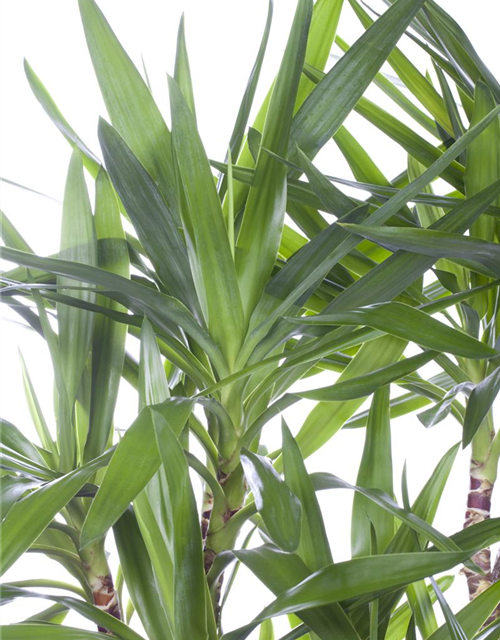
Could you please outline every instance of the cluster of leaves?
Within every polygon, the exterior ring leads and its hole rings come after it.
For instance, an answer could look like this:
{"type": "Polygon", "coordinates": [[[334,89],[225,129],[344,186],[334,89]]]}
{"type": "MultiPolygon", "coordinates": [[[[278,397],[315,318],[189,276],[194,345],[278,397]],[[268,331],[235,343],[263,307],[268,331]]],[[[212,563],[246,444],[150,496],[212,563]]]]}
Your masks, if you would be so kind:
{"type": "Polygon", "coordinates": [[[224,162],[208,160],[198,132],[183,22],[180,26],[174,78],[169,78],[172,127],[168,129],[150,91],[93,0],[79,0],[89,50],[111,123],[99,121],[102,161],[80,140],[28,63],[25,71],[36,98],[73,148],[64,198],[61,247],[57,256],[38,257],[2,213],[3,258],[19,266],[3,273],[1,296],[48,344],[54,369],[57,436],[52,437],[25,367],[25,391],[40,443],[31,443],[15,425],[1,423],[2,504],[2,574],[26,552],[40,552],[63,565],[80,586],[37,578],[2,585],[2,603],[25,597],[45,598],[55,604],[34,618],[1,628],[3,640],[36,638],[92,639],[107,633],[123,640],[242,640],[260,625],[261,638],[273,638],[272,617],[289,614],[292,629],[285,638],[400,640],[420,635],[433,640],[500,637],[498,620],[480,631],[500,601],[500,584],[494,581],[456,615],[442,596],[452,580],[431,578],[462,563],[478,572],[473,555],[500,538],[500,520],[490,519],[447,537],[431,526],[459,445],[448,450],[413,504],[398,505],[393,494],[390,418],[426,408],[418,417],[429,427],[451,414],[463,427],[463,446],[472,445],[475,478],[495,483],[500,441],[495,435],[491,407],[499,388],[500,85],[478,57],[462,30],[433,0],[395,0],[375,22],[357,0],[348,0],[366,30],[351,47],[336,37],[343,0],[299,0],[280,70],[251,128],[247,126],[271,24],[272,2],[259,52],[244,95],[224,162]],[[308,474],[303,461],[343,428],[366,428],[366,439],[356,487],[329,473],[308,474]],[[240,563],[244,563],[276,597],[248,624],[224,635],[219,617],[240,563]],[[354,491],[352,560],[335,564],[315,492],[342,488],[354,491]],[[389,181],[343,123],[354,109],[408,152],[408,168],[389,181]],[[294,439],[283,422],[281,450],[266,456],[260,447],[261,430],[274,417],[303,398],[318,401],[294,439]],[[139,414],[117,443],[112,425],[121,377],[138,389],[139,414]],[[313,163],[316,154],[333,139],[350,165],[355,183],[323,175],[313,163]],[[404,32],[432,57],[437,83],[422,74],[396,46],[404,32]],[[372,81],[415,120],[412,129],[363,96],[372,81]],[[325,371],[341,373],[334,384],[302,392],[289,390],[299,380],[325,371]],[[104,539],[113,530],[121,567],[114,586],[104,551],[104,539]],[[60,625],[70,608],[98,624],[97,634],[60,625]],[[189,470],[199,475],[206,488],[200,520],[189,470]],[[386,60],[411,94],[412,100],[379,71],[386,60]],[[323,72],[334,40],[344,53],[331,70],[323,72]],[[141,340],[139,363],[126,350],[127,334],[141,340]],[[347,196],[338,185],[347,184],[370,194],[367,200],[347,196]],[[433,360],[442,372],[427,381],[418,370],[433,360]],[[431,185],[439,177],[451,186],[449,195],[436,196],[431,185]],[[206,454],[203,461],[188,450],[191,433],[206,454]],[[95,180],[95,207],[88,200],[85,172],[95,180]],[[433,604],[440,604],[447,623],[438,629],[433,604]],[[263,547],[246,548],[255,529],[264,541],[263,547]],[[146,636],[127,624],[136,611],[146,636]],[[240,534],[248,520],[254,527],[241,545],[240,534]],[[409,343],[421,348],[415,356],[404,357],[409,343]],[[391,382],[406,391],[391,400],[391,382]],[[131,599],[125,608],[121,602],[123,582],[131,599]],[[371,410],[356,413],[372,393],[371,410]],[[135,233],[124,233],[122,219],[130,221],[135,233]],[[434,144],[417,133],[422,128],[436,139],[434,144]]]}

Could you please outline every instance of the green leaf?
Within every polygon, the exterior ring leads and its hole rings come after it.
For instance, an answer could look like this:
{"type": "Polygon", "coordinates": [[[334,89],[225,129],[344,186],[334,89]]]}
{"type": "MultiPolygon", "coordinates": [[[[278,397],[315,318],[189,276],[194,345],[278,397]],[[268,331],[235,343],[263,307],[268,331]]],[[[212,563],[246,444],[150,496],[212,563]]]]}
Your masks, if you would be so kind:
{"type": "MultiPolygon", "coordinates": [[[[391,299],[403,291],[430,268],[434,264],[435,259],[402,251],[398,251],[357,281],[342,293],[322,311],[326,314],[335,309],[346,309],[391,299]]],[[[500,184],[493,184],[475,196],[464,201],[449,213],[438,220],[432,225],[432,229],[447,232],[465,232],[468,228],[483,212],[500,191],[500,184]]],[[[366,221],[372,221],[386,207],[395,201],[399,195],[395,195],[366,221]]],[[[421,177],[429,174],[427,169],[421,176],[400,192],[401,194],[412,186],[421,181],[421,177]]],[[[461,142],[470,132],[461,137],[446,153],[461,142]]],[[[370,226],[376,227],[378,223],[370,226]]],[[[384,220],[388,219],[383,215],[384,220]]]]}
{"type": "Polygon", "coordinates": [[[44,417],[30,376],[23,356],[19,351],[20,362],[22,371],[24,389],[27,402],[31,417],[41,443],[44,448],[51,452],[55,461],[58,462],[58,454],[57,447],[54,442],[44,417]]]}
{"type": "MultiPolygon", "coordinates": [[[[267,153],[260,152],[257,160],[253,183],[250,189],[244,212],[236,247],[236,265],[243,306],[244,316],[248,320],[263,291],[276,260],[281,237],[286,205],[286,167],[267,153]]],[[[286,157],[294,107],[306,51],[307,38],[312,14],[312,0],[299,0],[291,31],[277,78],[272,93],[262,135],[262,146],[280,156],[286,157]]]]}
{"type": "Polygon", "coordinates": [[[108,463],[110,455],[107,453],[91,462],[61,477],[51,481],[31,493],[15,504],[0,525],[0,532],[2,536],[2,555],[0,559],[0,574],[5,573],[39,536],[56,516],[95,473],[99,469],[108,463]]]}
{"type": "Polygon", "coordinates": [[[180,232],[177,216],[164,199],[156,183],[122,138],[114,128],[101,119],[99,123],[99,138],[107,169],[140,240],[160,279],[169,292],[187,305],[193,313],[199,313],[199,307],[184,242],[180,232]]]}
{"type": "Polygon", "coordinates": [[[24,60],[24,69],[29,84],[35,96],[49,117],[72,147],[75,145],[79,148],[83,155],[83,163],[92,176],[96,177],[101,166],[101,162],[79,137],[60,111],[45,87],[26,60],[24,60]]]}
{"type": "MultiPolygon", "coordinates": [[[[408,59],[396,46],[387,58],[387,61],[394,70],[401,80],[406,88],[413,94],[437,121],[443,128],[452,134],[452,127],[443,100],[431,83],[408,59]]],[[[356,0],[350,0],[348,1],[366,30],[374,23],[356,0]]]]}
{"type": "Polygon", "coordinates": [[[190,67],[186,45],[185,30],[185,20],[183,14],[180,21],[177,38],[177,45],[175,65],[174,77],[179,86],[190,109],[194,117],[196,117],[195,104],[190,67]]]}
{"type": "Polygon", "coordinates": [[[297,318],[288,318],[288,321],[298,324],[302,327],[327,325],[332,326],[345,324],[358,326],[363,325],[387,332],[396,337],[419,344],[423,347],[451,353],[459,356],[471,358],[488,358],[493,357],[497,354],[495,350],[467,334],[447,326],[431,317],[424,312],[399,302],[389,302],[364,306],[358,309],[352,309],[348,311],[329,314],[323,313],[317,315],[297,318]]]}
{"type": "Polygon", "coordinates": [[[259,640],[275,640],[274,629],[273,625],[272,620],[265,620],[260,626],[259,640]]]}
{"type": "Polygon", "coordinates": [[[168,492],[168,509],[174,524],[172,531],[172,553],[174,568],[174,611],[176,636],[180,638],[206,638],[208,633],[206,615],[213,616],[210,603],[206,602],[207,592],[205,578],[201,532],[195,498],[191,484],[188,465],[183,451],[178,441],[177,424],[173,424],[164,413],[152,410],[155,435],[160,457],[167,480],[168,492]]]}
{"type": "MultiPolygon", "coordinates": [[[[72,424],[71,415],[90,351],[94,319],[94,315],[87,311],[61,304],[57,306],[58,324],[58,356],[64,388],[58,383],[59,395],[66,394],[67,409],[68,413],[62,412],[59,417],[58,432],[61,470],[67,471],[74,467],[76,459],[76,435],[72,424]]],[[[92,212],[84,176],[81,155],[76,148],[71,158],[65,190],[63,205],[60,257],[66,260],[93,266],[97,265],[97,245],[92,212]]],[[[80,290],[69,294],[74,297],[89,302],[94,302],[96,296],[86,286],[80,290]]],[[[58,277],[57,284],[61,287],[75,285],[74,280],[66,277],[58,277]]]]}
{"type": "Polygon", "coordinates": [[[449,415],[456,397],[460,392],[469,392],[473,386],[473,383],[465,382],[454,386],[445,394],[441,400],[425,411],[421,412],[417,416],[419,420],[425,427],[429,428],[434,426],[443,420],[449,415]]]}
{"type": "MultiPolygon", "coordinates": [[[[333,223],[322,231],[300,249],[269,282],[251,318],[250,329],[253,333],[248,337],[248,344],[253,345],[267,332],[271,322],[291,309],[295,311],[292,306],[298,307],[305,296],[309,297],[329,272],[332,266],[338,261],[337,248],[347,237],[337,223],[333,223]]],[[[367,213],[367,206],[362,206],[355,209],[342,219],[347,220],[363,220],[367,213]]]]}
{"type": "Polygon", "coordinates": [[[288,487],[275,471],[268,459],[243,449],[241,453],[241,462],[248,482],[252,491],[257,508],[271,537],[279,547],[287,551],[295,551],[299,545],[301,536],[302,509],[300,500],[288,487]]]}
{"type": "MultiPolygon", "coordinates": [[[[311,575],[311,571],[296,554],[283,552],[272,546],[266,545],[248,550],[240,550],[236,552],[238,559],[249,568],[268,589],[276,596],[284,591],[293,587],[311,575]]],[[[348,617],[339,604],[335,603],[313,609],[301,611],[297,616],[306,623],[307,627],[324,640],[359,640],[359,637],[348,617]]],[[[258,624],[247,625],[249,631],[258,624]]],[[[232,637],[230,632],[227,636],[232,637]]]]}
{"type": "MultiPolygon", "coordinates": [[[[348,401],[340,402],[333,405],[329,402],[321,402],[312,410],[302,426],[297,436],[297,441],[305,458],[312,454],[333,436],[364,402],[363,398],[348,401]]],[[[353,378],[358,378],[373,371],[375,366],[384,367],[398,361],[406,347],[406,343],[389,335],[364,343],[359,351],[339,378],[337,385],[353,378]]]]}
{"type": "Polygon", "coordinates": [[[126,624],[95,606],[87,602],[68,596],[63,596],[51,594],[45,594],[33,592],[6,584],[2,586],[2,593],[6,593],[10,597],[42,598],[53,601],[64,606],[72,609],[79,613],[88,619],[96,623],[101,627],[109,630],[122,640],[144,640],[144,638],[129,627],[126,624]]]}
{"type": "Polygon", "coordinates": [[[188,248],[188,252],[196,288],[211,336],[220,345],[229,366],[234,362],[243,338],[243,314],[233,258],[220,203],[210,166],[192,114],[176,82],[170,78],[169,87],[172,117],[173,142],[179,175],[178,184],[181,196],[183,222],[188,248]]]}
{"type": "Polygon", "coordinates": [[[31,253],[33,253],[32,249],[20,234],[3,211],[0,211],[0,235],[5,245],[13,248],[31,253]]]}
{"type": "MultiPolygon", "coordinates": [[[[392,496],[393,490],[391,441],[389,407],[390,387],[386,386],[376,391],[373,397],[367,426],[365,443],[356,481],[357,486],[379,489],[392,496]]],[[[370,555],[371,526],[375,530],[379,554],[383,552],[394,535],[395,529],[394,517],[376,507],[360,494],[356,493],[354,497],[351,530],[351,545],[352,557],[370,555]]]]}
{"type": "Polygon", "coordinates": [[[94,0],[79,0],[80,12],[90,55],[105,104],[113,125],[139,160],[158,183],[169,207],[176,211],[176,199],[172,181],[174,175],[171,154],[171,136],[149,89],[131,60],[119,42],[94,0]]]}
{"type": "MultiPolygon", "coordinates": [[[[441,156],[442,152],[422,137],[411,128],[383,109],[365,97],[361,97],[353,109],[396,142],[417,160],[427,167],[441,156]]],[[[369,182],[379,182],[383,185],[389,186],[390,184],[363,149],[359,147],[356,151],[358,156],[362,156],[374,174],[370,179],[361,177],[360,172],[366,171],[366,167],[361,168],[361,162],[357,171],[352,171],[359,180],[363,179],[369,182]],[[379,175],[379,180],[373,177],[379,175]]],[[[463,180],[464,168],[454,160],[443,172],[443,178],[461,191],[465,190],[463,180]]],[[[349,154],[345,153],[349,144],[353,146],[354,139],[349,140],[350,135],[342,126],[335,135],[335,139],[349,161],[349,154]]],[[[318,83],[323,79],[325,74],[307,65],[305,72],[310,79],[318,83]]]]}
{"type": "Polygon", "coordinates": [[[284,479],[289,488],[299,499],[302,507],[301,511],[300,542],[296,553],[313,572],[333,562],[322,514],[315,492],[313,484],[308,474],[299,448],[285,422],[282,419],[283,457],[284,479]]]}
{"type": "Polygon", "coordinates": [[[273,12],[273,0],[269,0],[267,17],[259,49],[253,66],[249,76],[245,90],[238,112],[231,136],[229,144],[230,153],[232,158],[237,159],[240,151],[258,83],[270,32],[273,12]]]}
{"type": "MultiPolygon", "coordinates": [[[[124,512],[130,503],[146,485],[156,472],[160,464],[157,445],[154,435],[154,428],[151,410],[148,406],[140,414],[126,432],[118,445],[107,469],[99,489],[88,512],[81,534],[81,548],[85,547],[104,536],[124,512]],[[133,467],[134,473],[129,472],[133,467]]],[[[178,436],[184,426],[192,409],[194,401],[186,398],[174,398],[166,401],[162,407],[163,414],[178,436]]]]}
{"type": "Polygon", "coordinates": [[[139,412],[146,406],[162,403],[170,397],[170,392],[158,345],[153,330],[149,321],[145,318],[142,325],[141,332],[141,350],[139,376],[139,412]]]}
{"type": "Polygon", "coordinates": [[[352,485],[332,474],[322,472],[311,475],[316,490],[335,489],[349,489],[354,491],[367,499],[367,504],[374,505],[388,513],[396,517],[411,528],[414,532],[416,531],[426,539],[432,540],[441,551],[459,551],[460,547],[456,543],[439,532],[423,519],[417,516],[406,508],[404,509],[398,506],[391,497],[380,490],[376,489],[366,489],[362,487],[352,485]]]}
{"type": "MultiPolygon", "coordinates": [[[[392,81],[387,76],[380,72],[376,74],[373,82],[378,87],[419,124],[431,134],[437,137],[437,129],[435,121],[420,109],[416,104],[394,85],[392,81]]],[[[349,49],[349,45],[337,35],[335,42],[341,49],[344,53],[349,49]]]]}
{"type": "Polygon", "coordinates": [[[14,425],[8,421],[0,418],[0,440],[3,445],[20,454],[32,463],[43,468],[47,467],[46,461],[42,455],[26,436],[14,425]]]}
{"type": "MultiPolygon", "coordinates": [[[[479,594],[474,600],[469,603],[456,614],[456,618],[468,638],[472,638],[481,628],[499,602],[500,600],[500,582],[497,582],[479,594]]],[[[453,640],[453,637],[447,624],[446,623],[430,636],[428,640],[453,640]]]]}
{"type": "MultiPolygon", "coordinates": [[[[398,0],[372,27],[361,36],[310,94],[297,113],[293,121],[290,139],[290,154],[294,153],[297,144],[309,158],[313,158],[324,145],[336,132],[375,76],[400,37],[425,0],[398,0]]],[[[264,142],[266,149],[270,147],[264,142]]]]}
{"type": "Polygon", "coordinates": [[[436,352],[432,351],[426,351],[417,355],[399,361],[358,377],[339,382],[329,386],[296,393],[300,397],[323,402],[336,402],[355,399],[369,395],[378,389],[378,388],[397,380],[425,365],[436,357],[436,352]]]}
{"type": "MultiPolygon", "coordinates": [[[[434,518],[445,486],[448,479],[459,448],[459,443],[451,447],[444,455],[439,462],[415,501],[412,506],[412,513],[423,520],[432,523],[434,518]]],[[[417,548],[414,536],[410,530],[405,527],[401,527],[397,532],[387,549],[387,553],[399,553],[411,551],[417,548]]]]}
{"type": "MultiPolygon", "coordinates": [[[[473,195],[500,179],[500,119],[496,118],[490,125],[470,146],[467,151],[465,181],[467,196],[473,195]]],[[[489,89],[483,82],[479,81],[476,86],[474,97],[474,108],[471,120],[471,127],[475,124],[498,103],[489,89]]],[[[474,236],[488,242],[494,238],[495,230],[495,221],[487,216],[481,216],[472,226],[470,230],[470,236],[474,236]]],[[[470,303],[482,318],[488,309],[488,295],[485,293],[470,303]]],[[[472,286],[484,284],[488,280],[482,276],[471,275],[471,282],[472,286]]],[[[499,204],[500,200],[496,200],[495,204],[499,204]]]]}
{"type": "Polygon", "coordinates": [[[395,248],[438,258],[445,257],[458,259],[459,263],[474,269],[474,262],[477,262],[490,272],[498,277],[500,273],[499,263],[500,259],[500,246],[495,243],[477,239],[467,236],[428,229],[415,229],[396,227],[379,227],[374,229],[356,224],[348,224],[344,226],[354,233],[379,243],[393,250],[395,248]]]}
{"type": "MultiPolygon", "coordinates": [[[[408,601],[396,609],[391,616],[387,631],[385,636],[386,640],[403,640],[407,628],[412,614],[412,610],[408,601]]],[[[454,576],[444,576],[437,579],[437,583],[444,592],[451,587],[454,581],[454,576]]],[[[435,592],[429,584],[426,589],[432,604],[435,602],[436,598],[435,592]]],[[[410,590],[413,585],[410,585],[406,591],[410,590]]],[[[421,582],[417,584],[423,584],[421,582]]]]}
{"type": "MultiPolygon", "coordinates": [[[[106,448],[110,435],[124,361],[127,326],[98,314],[95,319],[92,343],[92,383],[90,409],[89,428],[84,454],[84,460],[89,460],[101,454],[106,448]]],[[[111,184],[105,172],[101,170],[97,176],[96,185],[95,225],[98,244],[98,260],[100,268],[106,269],[125,278],[129,277],[129,260],[127,247],[120,217],[119,206],[111,184]]],[[[99,297],[97,302],[112,311],[125,312],[125,307],[105,297],[99,297]]]]}
{"type": "Polygon", "coordinates": [[[3,640],[32,640],[36,638],[40,640],[98,640],[106,637],[102,634],[64,626],[48,624],[40,624],[24,623],[19,624],[0,626],[0,632],[3,640]]]}
{"type": "Polygon", "coordinates": [[[470,443],[493,404],[500,390],[500,367],[497,367],[492,373],[478,384],[471,392],[467,405],[464,420],[463,448],[464,448],[470,443]]]}
{"type": "Polygon", "coordinates": [[[165,613],[160,597],[150,559],[133,510],[129,507],[114,526],[113,530],[122,569],[129,594],[132,601],[150,640],[162,640],[166,637],[172,637],[168,618],[165,613]]]}
{"type": "Polygon", "coordinates": [[[427,638],[438,628],[436,619],[433,608],[433,600],[430,595],[425,581],[418,581],[408,586],[406,590],[407,597],[411,607],[415,619],[415,623],[419,630],[423,638],[427,638]]]}
{"type": "MultiPolygon", "coordinates": [[[[252,625],[274,616],[297,612],[366,594],[373,594],[384,589],[395,589],[430,575],[444,571],[458,564],[470,556],[470,552],[443,553],[433,554],[424,552],[406,554],[363,557],[329,566],[317,572],[294,587],[283,592],[253,620],[252,625]]],[[[250,630],[248,626],[224,635],[223,640],[238,640],[246,638],[250,630]]]]}
{"type": "Polygon", "coordinates": [[[0,519],[3,520],[10,510],[25,493],[40,486],[40,481],[20,476],[12,476],[6,475],[2,477],[0,485],[0,502],[1,506],[0,511],[0,519]]]}
{"type": "MultiPolygon", "coordinates": [[[[425,13],[431,26],[431,34],[434,30],[437,38],[445,49],[448,57],[458,71],[462,78],[468,75],[476,83],[482,77],[487,81],[491,90],[495,95],[497,100],[500,100],[500,85],[498,81],[478,56],[466,34],[454,19],[432,0],[425,5],[425,13]]],[[[467,78],[466,83],[470,83],[467,78]]]]}
{"type": "Polygon", "coordinates": [[[451,636],[452,640],[468,640],[468,638],[449,605],[439,587],[433,578],[431,576],[431,583],[435,592],[448,628],[451,636]]]}
{"type": "Polygon", "coordinates": [[[226,371],[226,367],[218,348],[184,305],[174,298],[160,293],[156,290],[112,273],[108,271],[87,265],[57,259],[40,257],[5,247],[2,251],[3,258],[30,267],[39,268],[54,273],[105,287],[102,293],[127,305],[130,309],[148,317],[152,322],[163,330],[165,339],[174,332],[171,323],[176,323],[190,335],[207,352],[217,368],[226,371]]]}

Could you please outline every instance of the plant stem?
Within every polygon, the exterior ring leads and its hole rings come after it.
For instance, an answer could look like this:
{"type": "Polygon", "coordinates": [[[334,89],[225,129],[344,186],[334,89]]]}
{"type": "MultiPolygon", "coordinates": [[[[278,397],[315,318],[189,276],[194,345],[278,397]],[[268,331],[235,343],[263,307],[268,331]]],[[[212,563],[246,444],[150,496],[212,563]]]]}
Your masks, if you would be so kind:
{"type": "MultiPolygon", "coordinates": [[[[226,512],[214,520],[213,515],[213,498],[208,487],[205,492],[202,513],[201,525],[204,549],[204,563],[206,575],[210,570],[218,553],[235,547],[235,535],[230,531],[228,536],[224,535],[226,527],[233,516],[240,511],[244,503],[247,492],[247,488],[241,464],[233,472],[226,474],[219,468],[217,474],[218,480],[226,496],[227,506],[226,512]]],[[[213,601],[216,623],[220,623],[220,603],[222,586],[224,578],[223,572],[217,582],[213,597],[213,601]]]]}
{"type": "MultiPolygon", "coordinates": [[[[80,555],[92,594],[95,606],[116,618],[121,620],[121,614],[117,592],[115,589],[112,577],[104,549],[104,538],[80,550],[80,555]]],[[[109,633],[107,629],[98,626],[99,631],[105,633],[109,633]]]]}
{"type": "MultiPolygon", "coordinates": [[[[491,498],[497,475],[497,471],[500,448],[500,438],[495,433],[491,411],[484,420],[472,442],[472,450],[470,466],[470,487],[467,500],[464,528],[477,524],[491,517],[491,498]]],[[[466,576],[470,601],[498,580],[500,572],[498,556],[492,572],[491,559],[491,551],[489,546],[472,556],[472,561],[483,570],[484,576],[465,567],[463,571],[466,576]]],[[[485,624],[489,624],[500,616],[500,608],[497,607],[485,624]]]]}

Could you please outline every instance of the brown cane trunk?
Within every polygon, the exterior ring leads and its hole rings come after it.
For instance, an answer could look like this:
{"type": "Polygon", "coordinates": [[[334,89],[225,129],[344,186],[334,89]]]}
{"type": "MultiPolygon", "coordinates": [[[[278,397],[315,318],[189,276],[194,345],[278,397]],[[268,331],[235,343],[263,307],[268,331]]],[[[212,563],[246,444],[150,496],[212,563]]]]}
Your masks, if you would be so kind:
{"type": "MultiPolygon", "coordinates": [[[[475,477],[476,476],[470,475],[470,489],[468,495],[464,527],[466,528],[490,518],[491,502],[491,498],[493,486],[488,480],[475,477]]],[[[470,601],[472,600],[492,584],[491,563],[491,553],[489,548],[485,548],[472,556],[472,561],[484,571],[485,576],[475,572],[468,568],[464,568],[464,574],[466,575],[470,601]]]]}
{"type": "MultiPolygon", "coordinates": [[[[118,595],[114,587],[112,576],[109,574],[105,576],[99,576],[99,584],[91,585],[94,603],[98,608],[119,620],[121,620],[121,614],[118,599],[118,595]]],[[[98,626],[98,631],[105,633],[111,633],[105,628],[98,626]]]]}
{"type": "MultiPolygon", "coordinates": [[[[491,512],[491,498],[494,485],[488,480],[477,475],[476,471],[477,467],[472,460],[471,465],[470,488],[467,501],[464,528],[472,526],[490,518],[491,512]]],[[[492,571],[490,548],[486,548],[473,555],[471,559],[485,573],[482,575],[466,567],[462,570],[467,580],[469,598],[471,601],[500,578],[500,552],[497,557],[492,571]]],[[[497,619],[500,615],[500,604],[492,613],[486,622],[485,626],[497,619]]]]}

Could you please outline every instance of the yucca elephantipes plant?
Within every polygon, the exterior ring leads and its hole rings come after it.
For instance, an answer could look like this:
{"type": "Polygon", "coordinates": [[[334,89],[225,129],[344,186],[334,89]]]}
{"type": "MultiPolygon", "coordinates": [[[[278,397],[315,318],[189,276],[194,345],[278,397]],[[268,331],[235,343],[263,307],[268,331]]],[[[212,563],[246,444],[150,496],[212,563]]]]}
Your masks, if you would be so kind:
{"type": "Polygon", "coordinates": [[[23,371],[26,393],[40,443],[32,443],[11,423],[2,424],[2,574],[26,552],[41,552],[62,564],[78,585],[37,578],[2,585],[3,603],[22,597],[46,597],[54,606],[22,623],[2,627],[3,640],[31,638],[91,639],[100,634],[60,625],[71,608],[96,623],[100,631],[125,640],[234,640],[247,637],[260,625],[260,638],[273,638],[272,617],[289,614],[292,629],[285,638],[400,640],[404,637],[472,638],[490,621],[480,638],[498,638],[500,623],[495,620],[500,591],[486,548],[500,538],[500,519],[490,519],[489,505],[500,449],[490,409],[499,387],[499,303],[500,87],[456,23],[431,0],[396,0],[374,23],[357,0],[348,0],[367,30],[351,47],[337,37],[343,56],[324,73],[342,8],[342,0],[299,0],[280,70],[251,128],[247,125],[269,32],[272,7],[224,161],[209,161],[199,137],[183,27],[181,22],[174,77],[169,79],[171,126],[169,130],[147,86],[93,0],[79,0],[87,42],[111,123],[99,121],[102,162],[78,137],[28,63],[25,72],[38,100],[73,148],[64,197],[60,253],[51,257],[37,257],[6,216],[2,216],[3,258],[19,266],[2,274],[2,299],[47,341],[54,369],[57,436],[47,426],[27,370],[23,371]],[[394,500],[389,419],[431,405],[418,417],[429,427],[450,413],[465,427],[463,444],[473,449],[466,529],[447,537],[431,525],[459,445],[453,444],[411,505],[403,482],[403,505],[394,500]],[[343,428],[366,427],[366,439],[356,487],[327,472],[308,475],[303,461],[343,428]],[[223,636],[221,611],[240,562],[246,565],[276,597],[252,622],[223,636]],[[352,560],[335,564],[315,492],[341,488],[353,490],[352,560]],[[342,123],[354,109],[408,152],[408,166],[390,181],[342,123]],[[282,448],[270,454],[259,445],[263,426],[302,398],[318,401],[294,439],[284,422],[282,448]],[[346,195],[339,180],[324,175],[311,161],[332,138],[347,159],[363,200],[346,195]],[[138,416],[119,439],[114,433],[113,418],[121,377],[138,390],[138,416]],[[472,601],[455,616],[442,594],[451,579],[431,577],[464,563],[472,601]],[[433,58],[434,76],[423,76],[396,46],[404,31],[433,58]],[[373,81],[415,120],[411,128],[362,96],[373,81]],[[295,382],[327,371],[341,373],[332,385],[296,392],[295,382]],[[121,571],[113,577],[105,550],[105,539],[113,531],[121,571]],[[206,487],[200,511],[189,473],[197,473],[206,487]],[[387,60],[413,98],[379,71],[387,60]],[[126,350],[127,334],[140,339],[139,363],[126,350]],[[447,195],[435,195],[430,184],[440,177],[451,187],[447,195]],[[440,372],[428,380],[417,371],[432,360],[440,372]],[[95,207],[88,200],[85,172],[95,180],[95,207]],[[439,630],[432,603],[440,603],[446,622],[439,630]],[[135,610],[142,624],[139,633],[128,624],[135,610]],[[246,549],[256,529],[264,545],[246,549]],[[407,391],[391,400],[391,382],[407,391]],[[240,532],[250,520],[253,527],[242,542],[240,532]],[[356,413],[372,393],[371,409],[356,413]],[[130,234],[123,231],[124,217],[134,227],[130,234]],[[121,601],[124,582],[130,602],[121,601]],[[189,450],[193,435],[201,447],[189,450]]]}

